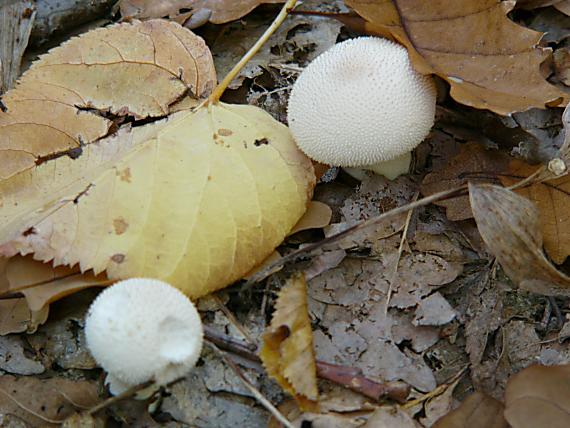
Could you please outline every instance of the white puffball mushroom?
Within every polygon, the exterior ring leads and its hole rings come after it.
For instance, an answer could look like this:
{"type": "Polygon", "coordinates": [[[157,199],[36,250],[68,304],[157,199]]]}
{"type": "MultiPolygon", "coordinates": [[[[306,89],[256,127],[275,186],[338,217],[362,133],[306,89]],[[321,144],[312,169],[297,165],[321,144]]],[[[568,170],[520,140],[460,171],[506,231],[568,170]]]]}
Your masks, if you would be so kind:
{"type": "Polygon", "coordinates": [[[107,373],[106,381],[112,394],[116,395],[136,385],[153,380],[159,385],[164,385],[185,375],[194,367],[200,355],[203,341],[203,329],[199,314],[191,300],[177,289],[166,283],[158,280],[142,278],[121,281],[105,289],[94,301],[90,307],[85,322],[86,345],[97,362],[107,373]]]}
{"type": "Polygon", "coordinates": [[[400,45],[385,39],[374,37],[363,37],[345,41],[337,44],[319,56],[304,69],[295,83],[289,99],[288,114],[289,127],[299,147],[307,156],[321,163],[346,167],[360,167],[380,173],[392,179],[401,174],[408,172],[412,150],[426,137],[434,123],[436,100],[436,88],[432,78],[418,73],[412,66],[406,49],[400,45]]]}

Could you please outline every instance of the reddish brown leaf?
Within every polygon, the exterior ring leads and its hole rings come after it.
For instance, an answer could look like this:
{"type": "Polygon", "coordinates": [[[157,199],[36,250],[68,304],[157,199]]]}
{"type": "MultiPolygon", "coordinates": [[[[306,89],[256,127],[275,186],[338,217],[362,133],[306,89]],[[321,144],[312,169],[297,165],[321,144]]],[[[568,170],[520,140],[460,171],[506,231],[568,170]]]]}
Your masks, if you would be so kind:
{"type": "Polygon", "coordinates": [[[501,402],[481,392],[475,392],[464,400],[459,407],[437,421],[433,428],[507,428],[508,424],[504,418],[503,413],[504,406],[501,402]]]}
{"type": "Polygon", "coordinates": [[[537,46],[543,34],[520,26],[509,20],[506,15],[514,7],[515,1],[479,0],[440,0],[427,2],[420,0],[346,0],[348,5],[370,22],[370,29],[377,34],[392,37],[407,47],[416,68],[423,73],[433,73],[448,81],[451,86],[451,97],[464,104],[483,109],[488,109],[500,114],[507,114],[536,107],[543,108],[547,105],[560,105],[567,96],[545,80],[540,71],[540,65],[547,57],[550,51],[537,46]]]}
{"type": "Polygon", "coordinates": [[[536,428],[540,427],[557,428],[565,428],[569,426],[570,416],[570,365],[552,366],[542,366],[536,365],[528,368],[515,375],[508,382],[505,394],[505,416],[512,428],[536,428]]]}

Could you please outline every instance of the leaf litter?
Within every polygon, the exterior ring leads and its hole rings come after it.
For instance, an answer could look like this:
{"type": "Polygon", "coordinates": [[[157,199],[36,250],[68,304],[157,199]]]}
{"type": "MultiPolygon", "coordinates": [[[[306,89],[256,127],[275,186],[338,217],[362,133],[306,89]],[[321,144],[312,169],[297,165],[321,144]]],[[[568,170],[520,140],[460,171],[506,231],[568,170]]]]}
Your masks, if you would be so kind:
{"type": "MultiPolygon", "coordinates": [[[[482,426],[506,426],[503,417],[503,391],[511,389],[524,393],[537,383],[547,398],[538,397],[537,402],[553,400],[548,391],[553,385],[546,373],[528,383],[516,384],[513,374],[536,362],[561,365],[570,361],[564,334],[556,329],[555,307],[539,296],[516,289],[517,276],[510,271],[525,265],[517,253],[515,267],[510,267],[508,249],[488,246],[511,278],[507,278],[481,246],[477,247],[468,196],[458,205],[464,212],[456,217],[447,205],[447,213],[433,206],[418,206],[410,214],[406,211],[372,227],[347,234],[342,240],[326,244],[306,259],[287,265],[282,271],[266,278],[267,289],[231,289],[217,293],[235,317],[227,318],[216,304],[203,303],[207,324],[237,339],[244,332],[255,341],[270,324],[276,293],[292,271],[304,271],[310,276],[307,294],[311,328],[318,359],[361,370],[365,379],[381,382],[403,379],[415,388],[409,398],[415,407],[389,407],[320,379],[320,413],[301,413],[296,406],[278,408],[292,421],[320,426],[379,426],[390,423],[400,426],[454,426],[435,421],[468,397],[464,404],[446,417],[473,418],[473,410],[482,426]],[[446,383],[471,362],[471,376],[450,384],[446,383]],[[499,402],[480,392],[470,396],[473,387],[497,398],[499,402]],[[394,294],[386,299],[391,285],[394,294]]],[[[492,189],[483,182],[510,184],[529,174],[513,168],[507,152],[540,162],[558,155],[561,135],[551,132],[562,124],[532,111],[526,116],[516,112],[511,119],[485,112],[499,134],[471,129],[477,115],[443,101],[465,120],[460,127],[439,119],[415,170],[431,172],[431,183],[418,174],[391,183],[379,177],[368,177],[359,185],[340,173],[332,183],[319,184],[315,194],[332,208],[333,223],[329,226],[326,213],[297,235],[289,237],[279,251],[286,256],[295,247],[308,245],[415,200],[420,187],[441,186],[424,192],[430,194],[475,180],[479,188],[492,189]],[[455,162],[455,170],[440,172],[447,159],[462,153],[470,146],[474,151],[455,162]],[[488,168],[478,160],[481,152],[495,168],[488,168]],[[480,144],[466,146],[465,140],[480,144]],[[326,197],[327,188],[335,190],[326,197]]],[[[4,346],[20,358],[26,372],[43,369],[48,381],[62,375],[78,385],[96,375],[82,338],[82,313],[87,305],[74,299],[84,295],[89,302],[96,291],[87,289],[52,305],[49,322],[38,328],[47,316],[47,303],[62,297],[62,284],[54,273],[46,272],[53,289],[44,298],[38,289],[35,308],[43,308],[36,321],[20,291],[33,290],[29,282],[11,283],[2,274],[0,282],[10,298],[0,302],[14,305],[16,317],[1,318],[4,330],[38,332],[4,346]],[[80,310],[66,315],[65,308],[72,305],[80,310]]],[[[232,426],[238,421],[249,426],[265,426],[268,414],[218,356],[206,350],[197,371],[168,389],[152,416],[168,426],[181,423],[203,426],[232,426]]],[[[286,24],[268,54],[261,54],[260,74],[238,78],[232,96],[265,108],[282,120],[288,89],[301,67],[347,32],[335,21],[300,15],[286,24]]],[[[541,253],[540,229],[547,243],[549,234],[533,220],[527,224],[525,202],[519,199],[509,209],[523,217],[524,233],[515,228],[515,236],[530,236],[533,263],[539,263],[538,275],[563,275],[541,253]]],[[[258,362],[235,357],[249,380],[273,403],[288,403],[281,389],[267,378],[258,362]]],[[[111,418],[127,424],[142,421],[152,426],[154,422],[145,407],[129,399],[108,409],[111,418]]],[[[100,117],[106,121],[104,135],[125,121],[137,123],[145,113],[111,108],[100,117]]],[[[498,222],[486,240],[500,246],[513,228],[513,217],[499,218],[498,222]]],[[[8,407],[12,421],[33,420],[34,403],[25,403],[25,407],[8,407]]],[[[94,424],[94,420],[72,404],[63,417],[84,418],[94,424]]],[[[265,11],[261,10],[245,17],[263,27],[265,11]]],[[[228,47],[244,49],[243,36],[227,40],[228,47]]],[[[164,111],[179,111],[183,103],[167,100],[164,111]]],[[[547,254],[558,264],[565,251],[552,252],[546,244],[547,254]]],[[[567,308],[565,299],[556,298],[563,315],[567,308]]],[[[497,195],[500,203],[508,203],[514,196],[497,195]]],[[[51,249],[31,244],[37,254],[51,249]]],[[[545,184],[536,183],[537,194],[542,195],[545,184]]],[[[70,292],[85,288],[80,279],[70,292]]],[[[499,110],[495,97],[485,100],[499,110]]],[[[78,143],[97,144],[100,137],[78,143]]],[[[79,114],[93,114],[90,106],[79,114]]],[[[15,248],[2,247],[6,255],[15,248]]],[[[475,215],[480,227],[486,223],[475,215]]],[[[536,415],[545,412],[539,404],[536,415]]],[[[83,403],[69,394],[75,404],[83,403]]],[[[536,293],[536,283],[528,287],[536,293]]],[[[559,242],[567,241],[561,233],[559,242]]]]}

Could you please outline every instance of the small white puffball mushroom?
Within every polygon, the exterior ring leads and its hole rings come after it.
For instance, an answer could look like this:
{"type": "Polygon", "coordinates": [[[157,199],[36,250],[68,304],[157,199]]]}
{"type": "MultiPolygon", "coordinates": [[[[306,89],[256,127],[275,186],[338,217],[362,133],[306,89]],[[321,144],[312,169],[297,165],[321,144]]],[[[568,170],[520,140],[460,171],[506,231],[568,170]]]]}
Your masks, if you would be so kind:
{"type": "Polygon", "coordinates": [[[408,171],[411,158],[411,151],[426,137],[434,123],[436,100],[436,88],[432,78],[416,72],[412,66],[405,48],[388,40],[375,37],[364,37],[350,40],[337,44],[319,56],[304,69],[294,85],[289,99],[288,114],[289,127],[299,147],[307,156],[321,163],[346,167],[362,167],[393,178],[408,171]],[[387,165],[381,165],[386,161],[394,161],[387,165]]]}
{"type": "Polygon", "coordinates": [[[164,385],[183,376],[194,367],[201,353],[203,338],[203,331],[200,316],[194,305],[182,292],[166,283],[158,280],[137,278],[121,281],[102,291],[89,308],[85,323],[86,344],[97,362],[107,373],[106,381],[112,394],[116,395],[136,385],[153,380],[159,385],[164,385]]]}

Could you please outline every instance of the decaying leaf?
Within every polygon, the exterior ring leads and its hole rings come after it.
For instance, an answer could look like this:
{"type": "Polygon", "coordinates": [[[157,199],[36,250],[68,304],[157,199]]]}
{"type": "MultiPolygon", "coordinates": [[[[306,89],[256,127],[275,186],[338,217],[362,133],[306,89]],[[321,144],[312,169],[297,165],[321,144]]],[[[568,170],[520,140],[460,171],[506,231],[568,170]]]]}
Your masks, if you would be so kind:
{"type": "MultiPolygon", "coordinates": [[[[461,144],[459,153],[448,162],[444,168],[427,174],[422,182],[421,189],[422,194],[427,196],[442,191],[465,185],[468,181],[480,183],[485,182],[493,182],[497,180],[497,176],[502,174],[508,169],[509,157],[499,151],[486,150],[482,145],[474,143],[461,144]]],[[[467,219],[473,217],[467,196],[458,196],[435,203],[446,208],[446,214],[449,220],[454,221],[467,219]]]]}
{"type": "Polygon", "coordinates": [[[92,31],[70,40],[35,62],[21,78],[17,87],[3,95],[2,102],[6,111],[0,111],[0,179],[5,179],[45,161],[62,156],[81,157],[84,145],[96,141],[109,133],[113,125],[112,117],[133,116],[138,119],[168,115],[170,106],[188,94],[198,98],[207,95],[214,86],[216,77],[210,52],[202,39],[175,23],[161,20],[116,25],[92,31]],[[104,117],[107,112],[111,118],[104,117]]]}
{"type": "Polygon", "coordinates": [[[39,312],[32,312],[29,308],[26,298],[13,298],[11,299],[4,299],[0,300],[0,336],[8,334],[24,332],[31,333],[35,332],[37,328],[47,320],[49,312],[49,306],[42,307],[39,312]]]}
{"type": "Polygon", "coordinates": [[[470,201],[473,212],[480,234],[490,250],[496,257],[509,277],[517,284],[530,291],[547,295],[570,295],[570,278],[558,271],[545,257],[542,250],[543,241],[540,229],[539,216],[537,209],[531,202],[509,190],[493,185],[477,185],[469,184],[470,201]]]}
{"type": "Polygon", "coordinates": [[[503,413],[504,406],[501,402],[481,392],[475,392],[465,399],[459,407],[437,421],[433,428],[507,428],[508,424],[504,418],[503,413]]]}
{"type": "Polygon", "coordinates": [[[304,410],[315,410],[317,406],[318,395],[315,356],[313,346],[313,339],[307,305],[307,288],[305,280],[302,275],[293,276],[281,291],[275,306],[275,311],[270,325],[263,336],[263,345],[259,355],[269,375],[276,379],[281,386],[296,399],[304,410]]]}
{"type": "Polygon", "coordinates": [[[240,278],[267,257],[283,239],[305,211],[315,180],[311,162],[297,149],[287,128],[256,107],[231,105],[219,103],[190,112],[179,112],[177,117],[147,125],[86,146],[83,155],[76,159],[60,157],[0,183],[0,244],[0,253],[7,255],[34,253],[35,259],[60,265],[72,266],[79,262],[82,273],[92,268],[96,275],[105,270],[111,280],[137,276],[155,277],[168,281],[194,298],[225,286],[240,278]]]}
{"type": "Polygon", "coordinates": [[[47,379],[41,379],[26,376],[17,378],[9,375],[0,376],[0,407],[4,415],[11,414],[26,422],[25,426],[51,426],[50,422],[61,421],[75,412],[74,404],[87,408],[94,406],[99,401],[97,391],[97,383],[90,381],[75,381],[63,378],[54,377],[47,379]]]}
{"type": "Polygon", "coordinates": [[[540,71],[540,65],[551,51],[537,46],[543,34],[520,26],[509,20],[506,15],[515,5],[514,1],[498,1],[494,0],[468,1],[443,0],[429,3],[419,0],[395,0],[389,1],[347,0],[347,4],[368,21],[366,28],[369,32],[394,38],[407,47],[414,65],[422,74],[434,73],[450,83],[452,97],[462,103],[473,107],[490,110],[503,115],[536,107],[543,108],[547,105],[560,105],[567,96],[563,92],[546,82],[540,71]]]}
{"type": "Polygon", "coordinates": [[[283,3],[285,0],[170,0],[157,2],[153,0],[121,0],[120,5],[121,14],[123,18],[130,18],[143,19],[168,17],[182,24],[192,17],[199,17],[201,22],[205,22],[209,21],[215,24],[221,24],[238,19],[252,11],[255,8],[262,4],[277,3],[283,3]]]}
{"type": "Polygon", "coordinates": [[[510,379],[505,394],[505,417],[512,428],[533,428],[537,427],[566,428],[570,419],[570,365],[552,366],[543,366],[535,365],[525,369],[510,379]]]}
{"type": "MultiPolygon", "coordinates": [[[[534,203],[539,211],[540,227],[544,240],[544,247],[547,253],[556,264],[562,264],[570,253],[570,218],[567,214],[570,209],[570,176],[566,175],[555,179],[533,184],[531,186],[515,189],[516,193],[525,197],[534,203]]],[[[525,177],[529,176],[537,170],[537,166],[532,166],[519,161],[512,161],[510,167],[509,174],[500,178],[504,186],[510,186],[525,177]]]]}

